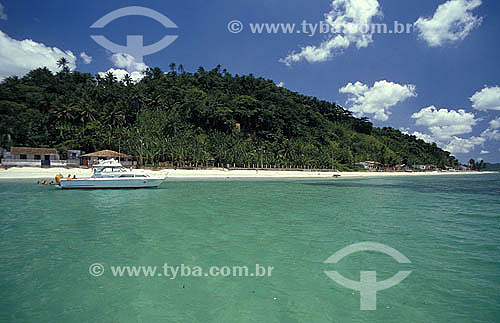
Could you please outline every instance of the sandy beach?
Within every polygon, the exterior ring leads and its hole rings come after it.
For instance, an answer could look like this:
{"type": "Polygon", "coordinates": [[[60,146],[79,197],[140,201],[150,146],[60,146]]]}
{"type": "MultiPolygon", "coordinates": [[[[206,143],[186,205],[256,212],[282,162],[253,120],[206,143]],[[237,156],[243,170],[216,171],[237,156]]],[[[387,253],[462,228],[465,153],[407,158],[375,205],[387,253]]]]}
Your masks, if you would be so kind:
{"type": "MultiPolygon", "coordinates": [[[[134,170],[135,173],[141,173],[159,175],[166,175],[171,178],[330,178],[340,174],[340,178],[357,177],[375,177],[398,176],[428,176],[451,175],[480,174],[484,174],[493,173],[486,171],[478,172],[474,171],[446,172],[433,171],[425,172],[344,172],[294,171],[264,170],[232,170],[216,168],[216,169],[193,170],[177,169],[146,170],[140,169],[134,170]]],[[[79,177],[89,177],[91,174],[91,169],[79,168],[48,168],[26,167],[14,167],[6,169],[0,169],[0,179],[52,179],[59,173],[65,176],[69,174],[79,177]]]]}

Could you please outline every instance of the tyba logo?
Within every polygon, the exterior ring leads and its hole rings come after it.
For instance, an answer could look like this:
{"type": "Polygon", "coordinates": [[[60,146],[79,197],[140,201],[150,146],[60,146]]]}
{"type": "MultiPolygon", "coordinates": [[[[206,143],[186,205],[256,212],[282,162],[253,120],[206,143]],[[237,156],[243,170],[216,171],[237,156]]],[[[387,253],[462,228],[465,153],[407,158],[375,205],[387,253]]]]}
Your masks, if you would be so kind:
{"type": "MultiPolygon", "coordinates": [[[[360,310],[376,310],[376,300],[377,292],[383,290],[387,289],[396,285],[405,279],[412,271],[400,271],[392,277],[383,281],[376,282],[376,271],[360,271],[360,281],[354,281],[346,278],[336,271],[325,271],[326,275],[339,284],[343,286],[360,292],[360,310]]],[[[387,254],[400,263],[411,263],[410,260],[398,251],[386,245],[374,242],[363,242],[350,245],[338,251],[327,259],[324,263],[336,263],[345,257],[353,253],[360,251],[376,251],[387,254]]]]}
{"type": "MultiPolygon", "coordinates": [[[[131,55],[137,63],[143,63],[143,57],[160,51],[175,41],[178,36],[176,35],[167,35],[157,42],[144,47],[142,35],[127,35],[127,45],[123,46],[112,42],[102,35],[91,35],[91,38],[103,47],[114,53],[123,53],[131,55]]],[[[178,28],[176,24],[167,17],[156,11],[148,8],[136,6],[130,6],[113,11],[104,16],[91,25],[90,28],[103,28],[109,23],[121,17],[137,15],[151,18],[159,22],[167,28],[178,28]]]]}

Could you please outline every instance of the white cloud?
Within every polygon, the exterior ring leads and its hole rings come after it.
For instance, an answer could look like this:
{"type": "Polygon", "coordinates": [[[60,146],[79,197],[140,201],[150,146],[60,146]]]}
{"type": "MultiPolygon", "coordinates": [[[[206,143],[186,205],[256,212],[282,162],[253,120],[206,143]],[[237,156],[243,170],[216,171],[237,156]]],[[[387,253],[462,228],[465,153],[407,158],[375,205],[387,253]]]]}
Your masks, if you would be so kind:
{"type": "Polygon", "coordinates": [[[83,51],[80,55],[80,56],[82,59],[85,65],[86,64],[90,64],[92,61],[92,57],[88,55],[84,52],[83,51]]]}
{"type": "Polygon", "coordinates": [[[391,113],[388,109],[411,97],[417,96],[415,86],[410,84],[402,85],[384,80],[374,82],[372,88],[360,82],[349,83],[338,91],[341,93],[352,95],[346,102],[348,104],[352,104],[351,110],[358,116],[362,116],[366,114],[373,114],[375,120],[386,121],[391,113]]]}
{"type": "Polygon", "coordinates": [[[489,154],[490,152],[486,150],[482,150],[481,149],[480,154],[489,154]]]}
{"type": "Polygon", "coordinates": [[[486,139],[482,137],[478,137],[462,138],[455,136],[453,136],[447,140],[440,140],[432,135],[416,131],[410,134],[428,143],[436,143],[437,146],[453,154],[462,153],[469,153],[474,150],[477,145],[483,145],[486,141],[486,139]]]}
{"type": "Polygon", "coordinates": [[[399,129],[403,134],[410,135],[414,136],[428,143],[436,143],[436,140],[430,135],[416,131],[415,131],[412,133],[410,133],[410,128],[404,128],[404,127],[399,129]]]}
{"type": "Polygon", "coordinates": [[[286,84],[282,81],[281,81],[277,84],[278,87],[282,87],[286,84]]]}
{"type": "Polygon", "coordinates": [[[319,46],[313,45],[302,47],[299,52],[293,52],[279,61],[289,66],[304,59],[310,63],[321,62],[325,61],[333,57],[336,53],[353,45],[359,48],[367,47],[373,41],[371,33],[363,33],[363,27],[370,25],[374,17],[381,15],[380,6],[378,0],[332,0],[331,11],[325,14],[325,22],[330,26],[330,30],[335,30],[337,35],[319,44],[319,46]]]}
{"type": "Polygon", "coordinates": [[[497,118],[492,120],[489,123],[490,126],[481,133],[481,137],[482,137],[488,140],[500,141],[500,117],[497,118]]]}
{"type": "Polygon", "coordinates": [[[148,67],[147,65],[141,62],[141,63],[136,62],[134,57],[128,54],[120,53],[116,54],[111,55],[111,60],[114,64],[117,67],[121,68],[125,68],[131,73],[135,71],[141,71],[139,72],[145,71],[148,67]]]}
{"type": "Polygon", "coordinates": [[[474,150],[476,146],[480,146],[485,143],[487,138],[482,133],[480,137],[474,136],[467,138],[458,137],[457,135],[467,134],[472,132],[472,128],[480,120],[475,118],[474,114],[465,111],[461,109],[457,110],[438,109],[434,106],[429,106],[412,115],[412,119],[416,119],[416,124],[426,127],[430,134],[415,132],[412,134],[429,143],[434,142],[441,148],[454,154],[463,153],[469,153],[474,150]]]}
{"type": "Polygon", "coordinates": [[[124,80],[126,75],[127,75],[131,78],[134,83],[139,82],[146,75],[142,72],[136,71],[129,73],[128,71],[121,69],[117,69],[111,68],[106,72],[98,72],[99,76],[103,78],[107,76],[105,75],[110,72],[120,81],[124,80]]]}
{"type": "Polygon", "coordinates": [[[7,15],[6,15],[4,10],[4,6],[0,3],[0,20],[6,20],[8,19],[7,15]]]}
{"type": "Polygon", "coordinates": [[[500,127],[500,117],[497,118],[489,122],[491,130],[492,129],[499,129],[500,127]]]}
{"type": "Polygon", "coordinates": [[[443,4],[439,5],[432,18],[428,17],[421,17],[415,22],[415,26],[421,39],[425,40],[430,47],[438,47],[450,43],[465,39],[473,29],[481,24],[483,18],[474,15],[470,12],[482,4],[481,0],[451,0],[443,4]]]}
{"type": "Polygon", "coordinates": [[[452,154],[463,153],[469,153],[475,149],[475,146],[484,144],[486,140],[481,137],[471,137],[466,139],[453,136],[449,142],[442,148],[452,153],[452,154]]]}
{"type": "Polygon", "coordinates": [[[422,140],[428,143],[434,143],[438,144],[438,141],[435,139],[430,135],[416,131],[411,134],[417,137],[417,138],[422,140]]]}
{"type": "Polygon", "coordinates": [[[28,39],[20,41],[11,38],[0,30],[0,79],[14,75],[22,76],[31,70],[40,67],[46,67],[53,72],[60,71],[56,61],[63,57],[67,58],[68,66],[73,71],[76,67],[76,56],[70,51],[64,51],[55,47],[49,47],[41,43],[28,39]]]}
{"type": "Polygon", "coordinates": [[[136,62],[134,57],[128,54],[119,53],[111,56],[111,60],[116,67],[118,67],[117,69],[111,68],[106,72],[101,72],[97,73],[102,77],[105,77],[106,74],[110,72],[120,81],[124,80],[125,76],[129,75],[133,82],[139,82],[145,75],[144,71],[146,71],[148,67],[146,64],[136,62]],[[126,70],[122,68],[128,69],[126,70]]]}
{"type": "Polygon", "coordinates": [[[492,129],[488,128],[481,133],[481,137],[483,137],[489,140],[491,140],[500,141],[500,133],[498,129],[492,129]]]}
{"type": "Polygon", "coordinates": [[[478,122],[473,113],[468,113],[461,109],[457,111],[445,109],[438,109],[434,106],[430,106],[422,109],[418,112],[413,114],[411,118],[416,119],[416,124],[419,125],[427,126],[431,132],[434,138],[441,142],[448,140],[453,136],[472,132],[472,127],[478,122]]]}
{"type": "Polygon", "coordinates": [[[500,86],[490,87],[485,86],[482,90],[475,93],[469,100],[473,103],[472,106],[475,109],[484,111],[487,110],[500,110],[500,86]]]}
{"type": "Polygon", "coordinates": [[[311,45],[302,47],[299,53],[294,52],[289,55],[285,58],[279,61],[290,67],[292,63],[301,61],[303,59],[307,60],[310,63],[324,62],[332,57],[334,49],[345,48],[349,47],[350,43],[347,39],[342,36],[338,35],[336,37],[322,43],[318,46],[311,45]]]}

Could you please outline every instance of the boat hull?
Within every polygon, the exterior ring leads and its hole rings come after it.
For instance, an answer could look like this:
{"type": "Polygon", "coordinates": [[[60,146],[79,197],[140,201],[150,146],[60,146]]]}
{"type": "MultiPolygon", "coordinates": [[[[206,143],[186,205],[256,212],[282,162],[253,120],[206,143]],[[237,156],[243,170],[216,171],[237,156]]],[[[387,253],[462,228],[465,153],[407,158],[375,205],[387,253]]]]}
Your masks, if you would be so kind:
{"type": "Polygon", "coordinates": [[[60,187],[63,189],[129,189],[150,188],[154,188],[160,186],[166,179],[149,178],[135,179],[122,179],[106,178],[104,179],[70,179],[72,180],[62,179],[60,182],[60,187]]]}

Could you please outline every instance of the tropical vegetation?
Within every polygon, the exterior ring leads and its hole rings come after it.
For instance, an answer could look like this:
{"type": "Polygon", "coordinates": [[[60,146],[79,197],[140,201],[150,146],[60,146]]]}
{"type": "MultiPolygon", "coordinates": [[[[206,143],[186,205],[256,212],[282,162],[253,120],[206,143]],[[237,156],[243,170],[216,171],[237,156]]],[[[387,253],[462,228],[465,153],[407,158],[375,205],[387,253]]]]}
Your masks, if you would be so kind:
{"type": "Polygon", "coordinates": [[[119,81],[111,72],[102,77],[67,69],[67,61],[59,60],[61,71],[54,74],[46,68],[35,69],[22,77],[7,77],[0,84],[0,147],[8,148],[12,146],[55,147],[62,151],[69,149],[80,149],[88,152],[104,149],[120,150],[138,157],[141,164],[203,167],[211,164],[241,167],[257,167],[263,165],[283,167],[352,169],[356,162],[370,160],[386,165],[407,164],[433,164],[441,167],[457,165],[457,159],[438,147],[389,127],[375,128],[367,118],[356,118],[351,112],[336,104],[294,92],[278,86],[273,81],[251,75],[233,75],[219,66],[208,71],[201,67],[194,73],[188,72],[180,65],[171,64],[168,73],[156,68],[149,69],[142,80],[134,83],[129,76],[119,81]]]}

